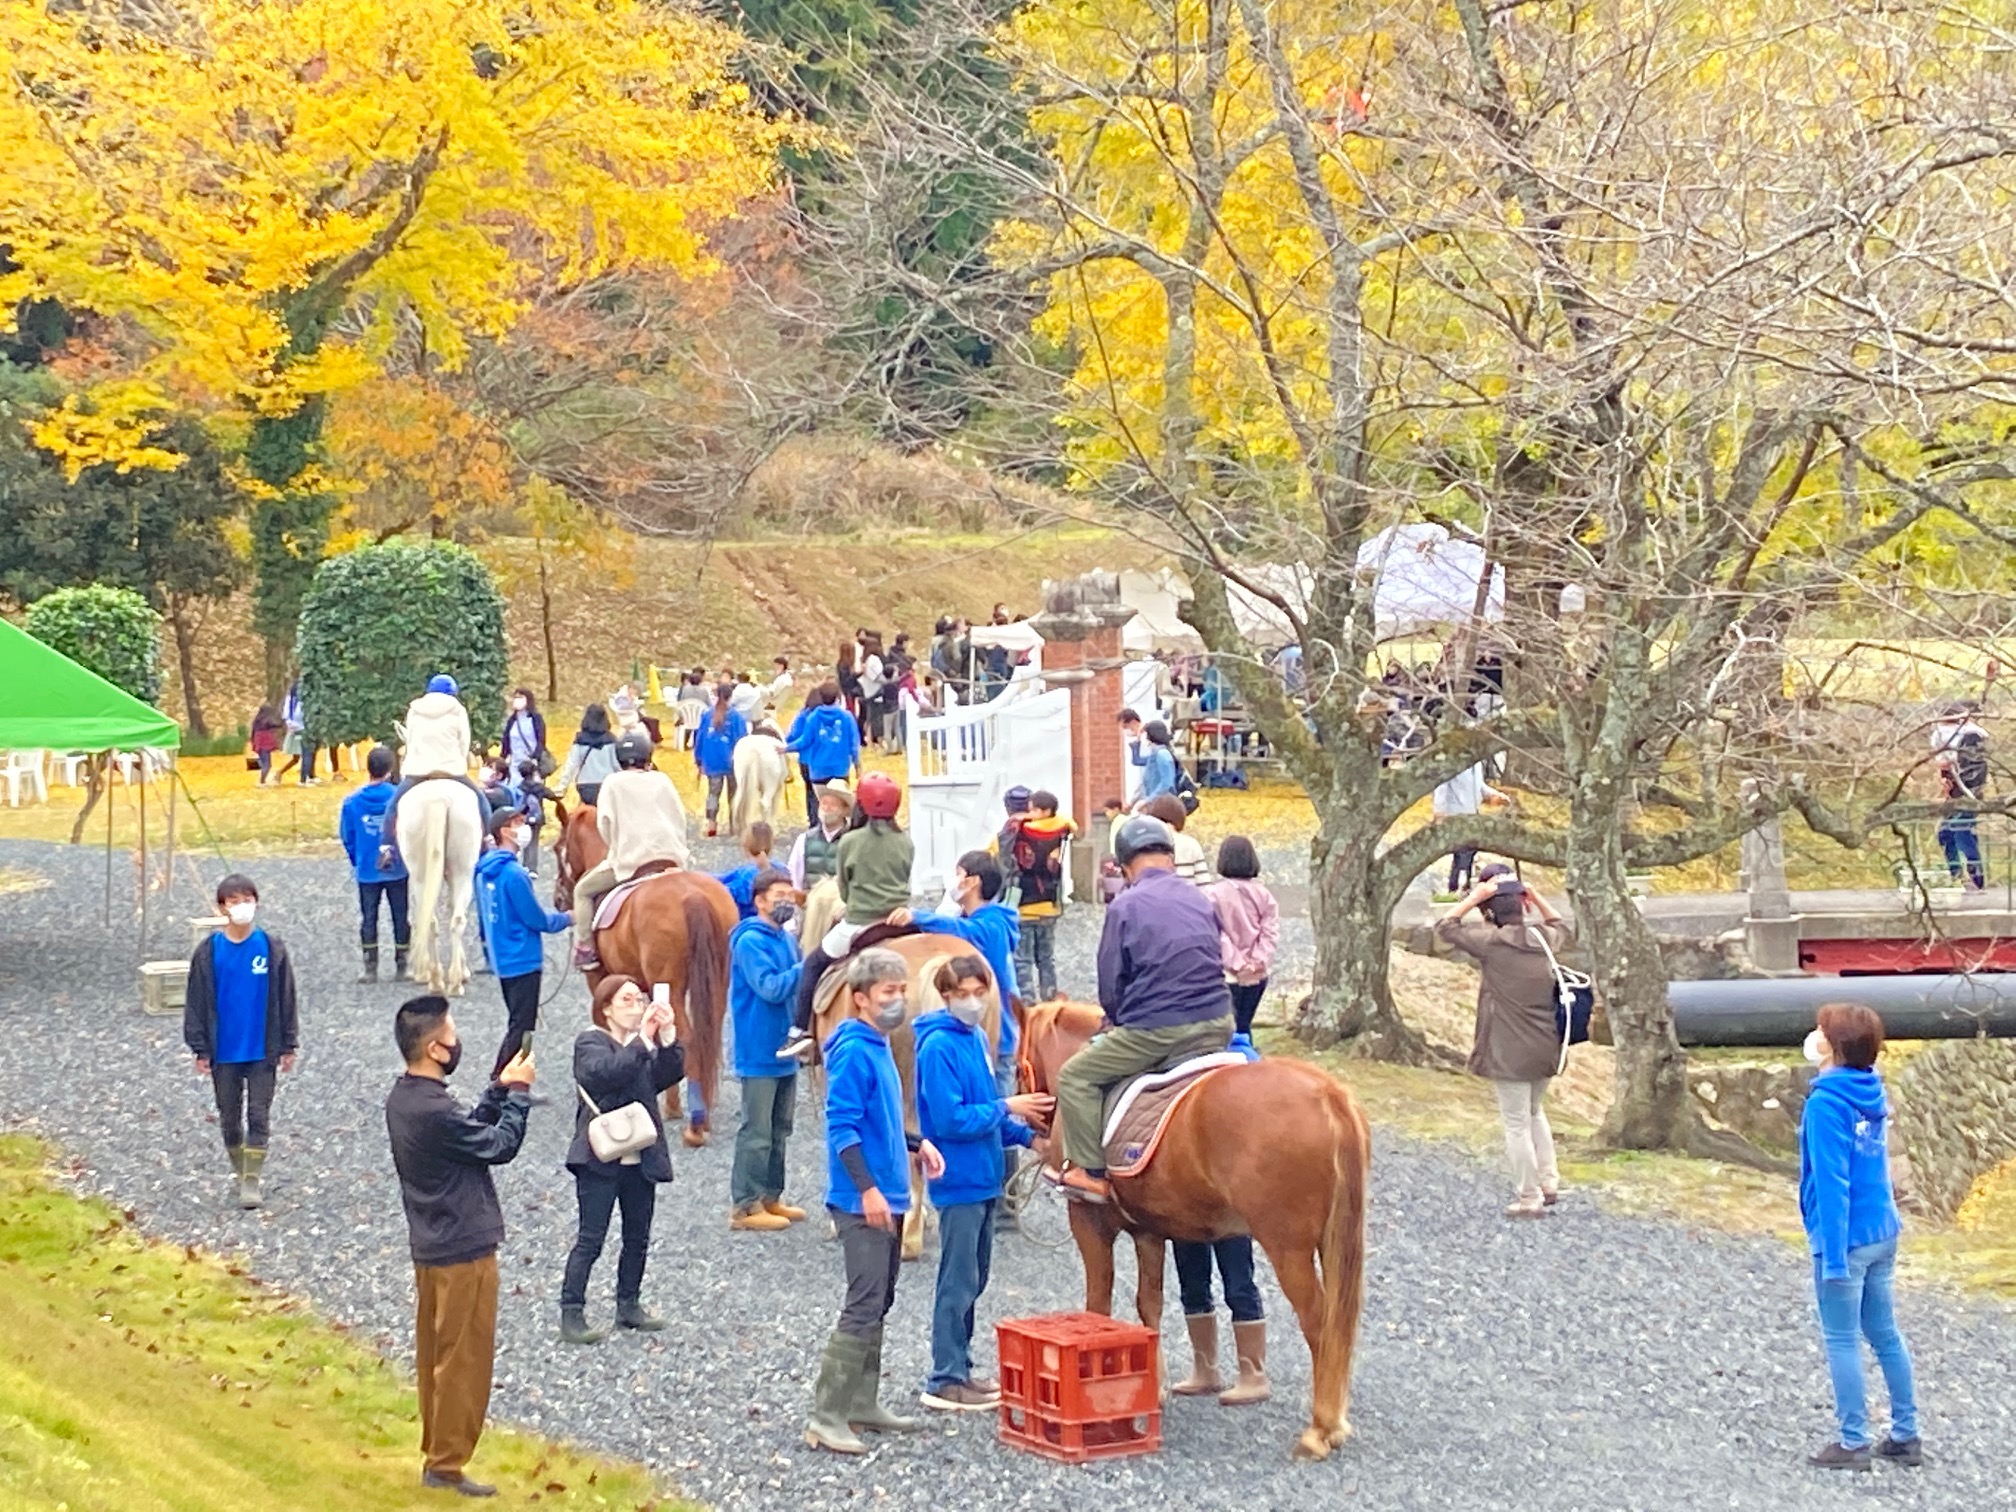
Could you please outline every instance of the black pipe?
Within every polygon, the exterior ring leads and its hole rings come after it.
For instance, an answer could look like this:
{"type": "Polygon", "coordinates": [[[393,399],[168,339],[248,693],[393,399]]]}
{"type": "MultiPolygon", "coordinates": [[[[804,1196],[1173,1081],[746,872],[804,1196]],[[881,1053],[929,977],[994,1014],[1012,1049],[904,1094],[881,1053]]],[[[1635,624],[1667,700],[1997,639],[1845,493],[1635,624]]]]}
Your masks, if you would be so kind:
{"type": "Polygon", "coordinates": [[[1888,1037],[1898,1039],[1943,1039],[2016,1036],[2016,973],[1986,973],[1971,975],[1883,975],[1676,981],[1668,988],[1678,1036],[1685,1046],[1798,1046],[1815,1026],[1819,1007],[1832,1002],[1858,1002],[1878,1011],[1888,1037]]]}

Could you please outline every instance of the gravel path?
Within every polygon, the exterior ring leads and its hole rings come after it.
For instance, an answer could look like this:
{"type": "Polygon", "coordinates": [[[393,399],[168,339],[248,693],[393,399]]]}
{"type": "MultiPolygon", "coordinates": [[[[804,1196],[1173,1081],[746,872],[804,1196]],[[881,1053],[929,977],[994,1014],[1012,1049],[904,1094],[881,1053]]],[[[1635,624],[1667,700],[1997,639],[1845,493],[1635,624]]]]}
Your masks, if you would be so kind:
{"type": "MultiPolygon", "coordinates": [[[[1780,1248],[1604,1215],[1572,1198],[1555,1222],[1506,1224],[1500,1182],[1465,1156],[1381,1137],[1375,1164],[1370,1299],[1354,1391],[1356,1438],[1325,1466],[1291,1466],[1286,1454],[1303,1418],[1308,1362],[1298,1337],[1276,1322],[1273,1403],[1234,1413],[1205,1400],[1169,1403],[1161,1455],[1072,1470],[1000,1448],[985,1418],[967,1418],[854,1463],[811,1454],[797,1443],[817,1354],[839,1299],[839,1257],[810,1224],[781,1236],[730,1235],[726,1228],[727,1146],[676,1155],[679,1179],[661,1204],[647,1297],[676,1322],[671,1333],[572,1352],[552,1341],[559,1264],[571,1237],[572,1187],[560,1163],[571,1120],[562,1097],[534,1114],[525,1153],[499,1180],[509,1222],[495,1411],[501,1417],[653,1462],[690,1494],[721,1508],[1227,1508],[1351,1507],[1459,1512],[1658,1512],[1678,1508],[2016,1508],[2016,1320],[1989,1306],[1914,1292],[1905,1299],[1934,1466],[1829,1480],[1799,1464],[1831,1427],[1803,1264],[1780,1248]]],[[[45,872],[52,887],[0,898],[0,1119],[47,1133],[79,1158],[84,1182],[134,1209],[152,1232],[242,1255],[253,1271],[403,1354],[410,1340],[410,1268],[379,1110],[395,1068],[388,1026],[400,989],[355,987],[350,890],[336,859],[266,859],[250,867],[267,895],[266,920],[289,940],[303,984],[304,1060],[278,1100],[265,1212],[230,1210],[207,1084],[192,1073],[175,1022],[138,1013],[130,929],[102,926],[102,855],[12,841],[0,845],[0,864],[45,872]]],[[[1002,1242],[984,1318],[1066,1309],[1080,1301],[1075,1257],[1011,1235],[1002,1242]]],[[[905,1272],[890,1333],[891,1386],[918,1382],[926,1364],[930,1262],[905,1272]]],[[[586,1004],[578,979],[567,981],[540,1031],[551,1091],[564,1095],[564,1049],[586,1004]]],[[[488,977],[478,979],[459,1016],[478,1065],[501,1030],[502,1010],[488,977]]],[[[816,1196],[817,1143],[802,1136],[793,1149],[794,1194],[816,1196]]],[[[607,1316],[614,1239],[595,1280],[594,1316],[607,1316]]],[[[1083,988],[1090,951],[1073,929],[1068,981],[1083,988]]],[[[1173,1299],[1164,1326],[1170,1360],[1186,1359],[1173,1299]]],[[[181,949],[184,898],[156,953],[181,949]]],[[[1269,1281],[1271,1315],[1289,1316],[1269,1281]]]]}

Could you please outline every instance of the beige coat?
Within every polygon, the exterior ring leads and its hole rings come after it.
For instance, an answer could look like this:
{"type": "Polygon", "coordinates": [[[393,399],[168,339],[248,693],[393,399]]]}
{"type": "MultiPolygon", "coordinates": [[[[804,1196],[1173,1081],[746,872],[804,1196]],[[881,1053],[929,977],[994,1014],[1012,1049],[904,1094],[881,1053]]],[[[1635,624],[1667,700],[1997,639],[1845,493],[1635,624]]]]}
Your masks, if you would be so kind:
{"type": "Polygon", "coordinates": [[[1444,918],[1435,927],[1440,939],[1477,959],[1480,972],[1476,1032],[1468,1068],[1473,1074],[1498,1081],[1538,1082],[1556,1075],[1561,1047],[1555,1028],[1556,986],[1547,954],[1533,936],[1534,929],[1546,929],[1547,941],[1557,956],[1571,937],[1567,924],[1496,926],[1475,912],[1460,919],[1444,918]]]}
{"type": "Polygon", "coordinates": [[[603,780],[596,800],[597,829],[610,848],[609,860],[617,882],[628,880],[640,867],[651,861],[670,860],[685,868],[690,863],[683,803],[671,779],[660,771],[645,769],[616,771],[603,780]]]}
{"type": "Polygon", "coordinates": [[[427,693],[410,703],[404,723],[405,741],[401,772],[407,777],[467,775],[470,760],[471,736],[468,714],[458,699],[448,693],[427,693]]]}

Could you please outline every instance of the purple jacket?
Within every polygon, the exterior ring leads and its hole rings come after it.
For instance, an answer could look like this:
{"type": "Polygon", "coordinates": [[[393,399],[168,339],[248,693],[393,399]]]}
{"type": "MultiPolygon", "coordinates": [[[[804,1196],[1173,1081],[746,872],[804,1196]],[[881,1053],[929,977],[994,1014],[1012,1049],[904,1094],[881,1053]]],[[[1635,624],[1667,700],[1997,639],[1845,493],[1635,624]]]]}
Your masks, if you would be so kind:
{"type": "Polygon", "coordinates": [[[1147,1029],[1201,1022],[1232,1014],[1225,982],[1217,915],[1206,893],[1170,870],[1148,870],[1108,906],[1098,952],[1099,999],[1108,1021],[1118,1027],[1147,1029]]]}

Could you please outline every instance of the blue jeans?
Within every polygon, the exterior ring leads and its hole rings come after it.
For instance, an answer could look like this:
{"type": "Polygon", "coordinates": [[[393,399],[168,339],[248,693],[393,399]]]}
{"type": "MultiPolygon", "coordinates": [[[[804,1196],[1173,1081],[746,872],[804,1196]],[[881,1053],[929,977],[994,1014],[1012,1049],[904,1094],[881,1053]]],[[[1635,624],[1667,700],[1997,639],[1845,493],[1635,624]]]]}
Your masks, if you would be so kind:
{"type": "Polygon", "coordinates": [[[1214,1316],[1212,1273],[1214,1258],[1226,1302],[1235,1323],[1254,1322],[1264,1319],[1263,1301],[1255,1280],[1253,1240],[1246,1236],[1236,1236],[1209,1242],[1174,1241],[1173,1248],[1183,1312],[1186,1318],[1214,1316]]]}
{"type": "Polygon", "coordinates": [[[1964,861],[1965,881],[1977,890],[1985,887],[1985,875],[1976,828],[1976,815],[1970,811],[1947,815],[1937,827],[1937,836],[1951,880],[1958,882],[1962,880],[1964,861]]]}
{"type": "Polygon", "coordinates": [[[1865,1384],[1859,1346],[1866,1337],[1883,1373],[1890,1400],[1890,1437],[1902,1441],[1919,1436],[1911,1359],[1894,1317],[1893,1289],[1897,1238],[1849,1249],[1847,1280],[1823,1281],[1820,1256],[1813,1257],[1819,1316],[1835,1399],[1841,1444],[1854,1450],[1870,1446],[1865,1384]]]}
{"type": "Polygon", "coordinates": [[[989,1282],[997,1200],[955,1205],[940,1209],[940,1260],[932,1313],[932,1367],[925,1390],[934,1391],[972,1378],[970,1347],[975,1324],[975,1304],[989,1282]]]}
{"type": "Polygon", "coordinates": [[[1028,1005],[1047,1000],[1057,991],[1055,959],[1055,934],[1059,917],[1022,918],[1015,961],[1019,994],[1028,1005]]]}

